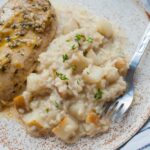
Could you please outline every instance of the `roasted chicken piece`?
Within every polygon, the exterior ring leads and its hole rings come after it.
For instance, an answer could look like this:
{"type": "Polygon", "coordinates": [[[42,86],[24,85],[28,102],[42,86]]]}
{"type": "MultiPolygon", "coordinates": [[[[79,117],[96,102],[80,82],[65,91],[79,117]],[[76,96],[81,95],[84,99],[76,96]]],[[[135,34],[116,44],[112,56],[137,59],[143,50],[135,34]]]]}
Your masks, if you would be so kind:
{"type": "Polygon", "coordinates": [[[14,97],[21,93],[25,85],[27,76],[34,70],[37,63],[37,59],[40,53],[46,50],[49,44],[52,40],[55,35],[56,29],[56,19],[55,12],[51,4],[48,0],[10,0],[0,9],[0,106],[5,105],[11,101],[14,97]]]}

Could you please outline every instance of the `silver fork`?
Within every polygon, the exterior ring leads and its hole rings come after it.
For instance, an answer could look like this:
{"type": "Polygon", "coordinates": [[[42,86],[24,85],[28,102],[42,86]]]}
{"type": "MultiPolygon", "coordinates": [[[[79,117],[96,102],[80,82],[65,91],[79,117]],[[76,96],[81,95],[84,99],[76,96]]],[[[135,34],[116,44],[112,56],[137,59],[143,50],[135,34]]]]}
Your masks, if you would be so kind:
{"type": "Polygon", "coordinates": [[[150,22],[146,30],[144,35],[141,40],[140,44],[139,44],[135,53],[130,63],[128,72],[126,78],[125,76],[125,80],[127,83],[127,89],[125,93],[122,97],[118,98],[114,103],[109,106],[105,107],[105,115],[111,119],[111,120],[115,121],[123,117],[124,115],[129,109],[133,101],[134,95],[134,84],[133,80],[134,74],[141,59],[144,53],[144,52],[148,45],[150,40],[150,22]]]}

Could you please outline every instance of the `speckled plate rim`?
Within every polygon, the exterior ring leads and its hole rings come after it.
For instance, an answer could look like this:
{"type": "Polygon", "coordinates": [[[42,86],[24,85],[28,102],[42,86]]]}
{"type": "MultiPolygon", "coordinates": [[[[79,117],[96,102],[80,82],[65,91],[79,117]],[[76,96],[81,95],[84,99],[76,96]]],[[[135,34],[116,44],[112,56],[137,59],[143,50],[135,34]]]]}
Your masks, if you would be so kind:
{"type": "MultiPolygon", "coordinates": [[[[140,124],[139,129],[135,130],[135,133],[134,133],[123,142],[121,142],[123,143],[117,146],[116,147],[116,148],[114,146],[114,149],[118,149],[123,148],[130,140],[136,136],[136,135],[145,125],[147,123],[150,121],[150,117],[147,118],[147,115],[145,121],[144,119],[142,124],[141,122],[141,126],[140,124]]],[[[150,116],[150,112],[149,111],[148,116],[150,116]]]]}
{"type": "Polygon", "coordinates": [[[144,126],[149,120],[150,122],[150,110],[146,116],[145,114],[145,117],[139,126],[136,130],[132,132],[133,133],[128,136],[126,137],[128,138],[124,139],[124,141],[118,145],[114,145],[114,149],[113,147],[114,150],[119,149],[124,147],[122,146],[124,146],[133,138],[135,137],[133,136],[137,136],[136,135],[144,126]]]}
{"type": "MultiPolygon", "coordinates": [[[[130,135],[125,139],[124,140],[123,142],[118,145],[114,146],[114,149],[120,149],[124,147],[131,139],[135,137],[140,130],[150,121],[150,109],[149,111],[145,116],[143,119],[143,123],[142,121],[140,125],[139,123],[139,127],[130,135]]],[[[150,17],[150,6],[147,6],[148,2],[147,4],[146,0],[140,0],[142,1],[137,0],[136,2],[140,5],[142,10],[144,10],[142,11],[146,13],[145,14],[149,21],[150,17]]]]}
{"type": "MultiPolygon", "coordinates": [[[[128,135],[124,138],[118,142],[117,143],[115,139],[112,141],[109,142],[111,143],[104,146],[101,147],[101,149],[108,149],[108,150],[112,149],[116,149],[123,145],[124,144],[129,140],[139,131],[149,118],[150,116],[150,105],[149,103],[149,107],[146,109],[149,110],[149,111],[146,111],[140,120],[140,124],[139,122],[138,125],[131,131],[133,132],[128,133],[128,135]]],[[[137,0],[132,0],[137,6],[140,10],[142,14],[146,21],[147,15],[146,17],[146,12],[144,17],[144,10],[139,3],[139,1],[137,0]]],[[[132,48],[134,47],[135,49],[135,47],[138,42],[140,38],[143,33],[144,30],[142,30],[146,27],[146,23],[142,28],[142,23],[141,25],[140,34],[138,35],[136,40],[134,41],[137,41],[133,44],[135,44],[132,48]]],[[[91,3],[90,0],[78,0],[76,1],[80,2],[84,4],[87,3],[88,6],[91,3]]],[[[137,75],[138,77],[134,80],[138,80],[139,75],[141,80],[138,84],[142,82],[142,78],[140,73],[139,72],[141,71],[138,71],[137,75]]],[[[99,149],[98,145],[97,144],[95,148],[94,148],[93,146],[95,145],[92,145],[92,149],[99,149]]],[[[88,7],[92,9],[94,10],[93,6],[88,7]]],[[[98,0],[94,0],[92,1],[96,1],[94,2],[98,3],[98,0]]],[[[130,112],[129,110],[129,113],[132,112],[133,108],[132,107],[130,112]]],[[[118,2],[124,1],[122,0],[118,0],[118,2]]],[[[131,55],[132,57],[133,52],[132,50],[131,55]]],[[[125,120],[129,118],[127,117],[125,117],[125,120]]],[[[99,141],[99,137],[97,141],[94,142],[98,142],[99,141]]],[[[115,4],[115,2],[117,0],[113,0],[115,4]]],[[[148,73],[147,71],[146,75],[150,73],[150,72],[148,73]]],[[[147,96],[147,99],[149,99],[149,96],[147,96]]],[[[99,0],[100,1],[105,1],[103,0],[99,0]]],[[[88,146],[87,149],[90,149],[88,146]]],[[[147,21],[144,22],[148,22],[148,18],[147,21]]],[[[109,3],[110,0],[108,0],[109,3]]],[[[129,2],[129,0],[126,1],[129,2]]],[[[110,20],[112,19],[110,18],[109,18],[110,20]]],[[[72,1],[74,0],[69,0],[72,1]]],[[[140,69],[142,70],[139,66],[140,69]]],[[[150,94],[150,91],[148,91],[149,92],[150,94]]],[[[0,142],[1,144],[1,140],[0,142]]],[[[116,23],[117,25],[117,22],[116,23]]],[[[147,79],[148,81],[148,78],[147,79]]],[[[146,87],[145,88],[146,90],[146,87]]],[[[131,122],[132,124],[132,121],[131,122]]],[[[107,141],[106,142],[107,144],[107,141]]]]}

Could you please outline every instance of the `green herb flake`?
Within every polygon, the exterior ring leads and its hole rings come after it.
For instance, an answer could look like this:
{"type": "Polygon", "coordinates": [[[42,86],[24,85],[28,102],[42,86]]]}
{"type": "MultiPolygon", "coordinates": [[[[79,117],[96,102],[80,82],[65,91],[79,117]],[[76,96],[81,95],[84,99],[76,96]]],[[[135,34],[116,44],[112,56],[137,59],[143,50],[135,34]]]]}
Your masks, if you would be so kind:
{"type": "Polygon", "coordinates": [[[93,38],[92,37],[88,37],[87,40],[90,44],[91,43],[93,42],[93,38]]]}
{"type": "Polygon", "coordinates": [[[18,40],[11,42],[8,44],[9,48],[13,49],[18,47],[18,46],[22,43],[18,40]]]}
{"type": "Polygon", "coordinates": [[[75,72],[77,70],[77,66],[75,65],[70,66],[72,67],[72,71],[75,72]]]}
{"type": "Polygon", "coordinates": [[[88,76],[89,74],[91,73],[87,71],[88,76]]]}
{"type": "Polygon", "coordinates": [[[47,113],[51,110],[48,108],[45,109],[46,113],[47,113]]]}
{"type": "Polygon", "coordinates": [[[97,101],[98,100],[102,98],[103,92],[99,89],[98,89],[94,97],[97,101]]]}
{"type": "Polygon", "coordinates": [[[65,54],[61,57],[63,57],[63,62],[64,62],[69,59],[68,55],[66,54],[65,54]]]}
{"type": "Polygon", "coordinates": [[[76,49],[76,45],[74,45],[76,44],[72,45],[71,49],[73,50],[76,49]]]}
{"type": "Polygon", "coordinates": [[[11,38],[9,36],[5,38],[6,42],[10,42],[11,40],[11,38]]]}
{"type": "Polygon", "coordinates": [[[68,80],[68,78],[66,77],[67,76],[61,73],[56,72],[56,76],[60,78],[62,80],[68,80]]]}
{"type": "Polygon", "coordinates": [[[18,25],[14,24],[10,27],[13,29],[17,29],[17,26],[18,25]]]}
{"type": "Polygon", "coordinates": [[[58,101],[53,101],[54,106],[58,109],[62,108],[61,107],[60,103],[56,102],[58,101]]]}
{"type": "Polygon", "coordinates": [[[78,85],[80,85],[80,81],[82,80],[78,79],[77,82],[78,85]]]}
{"type": "Polygon", "coordinates": [[[66,42],[70,42],[72,40],[69,39],[67,40],[66,41],[66,42]]]}
{"type": "Polygon", "coordinates": [[[81,34],[77,34],[75,37],[75,39],[78,43],[82,38],[85,38],[85,36],[81,34]]]}

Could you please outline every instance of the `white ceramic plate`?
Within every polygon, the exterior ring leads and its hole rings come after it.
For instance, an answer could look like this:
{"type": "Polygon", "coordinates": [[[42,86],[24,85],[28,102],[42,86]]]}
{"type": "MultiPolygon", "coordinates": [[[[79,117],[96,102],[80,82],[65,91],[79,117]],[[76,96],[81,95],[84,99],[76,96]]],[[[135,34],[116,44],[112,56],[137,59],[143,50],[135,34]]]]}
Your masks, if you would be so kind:
{"type": "MultiPolygon", "coordinates": [[[[21,124],[12,118],[5,118],[1,113],[0,122],[0,144],[6,148],[13,150],[80,150],[99,150],[97,149],[106,150],[112,150],[117,148],[123,144],[133,136],[143,125],[150,116],[150,102],[149,98],[150,92],[150,70],[149,66],[150,62],[150,52],[148,49],[137,71],[135,76],[136,94],[134,103],[131,109],[127,115],[122,122],[114,124],[111,128],[107,134],[99,135],[94,138],[83,138],[75,144],[71,145],[67,145],[62,142],[55,137],[39,138],[33,138],[26,134],[25,130],[21,124]]],[[[55,1],[67,4],[71,3],[83,5],[87,7],[97,15],[106,17],[114,23],[118,25],[124,32],[127,38],[127,46],[126,51],[132,56],[141,37],[147,25],[149,20],[139,2],[134,0],[52,0],[52,2],[56,2],[55,1]]],[[[6,0],[0,0],[1,5],[6,0]]]]}

